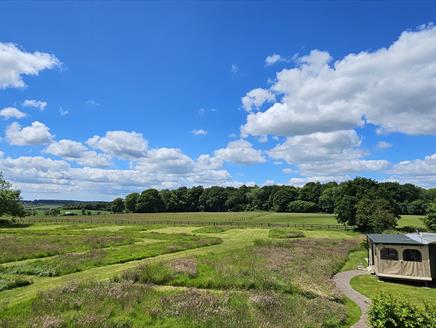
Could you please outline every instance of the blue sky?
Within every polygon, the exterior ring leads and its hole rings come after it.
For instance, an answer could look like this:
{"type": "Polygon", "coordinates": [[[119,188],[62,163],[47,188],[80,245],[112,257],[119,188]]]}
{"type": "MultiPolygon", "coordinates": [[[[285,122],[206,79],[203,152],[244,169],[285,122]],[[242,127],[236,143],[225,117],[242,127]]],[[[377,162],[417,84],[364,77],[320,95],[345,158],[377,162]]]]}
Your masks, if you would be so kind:
{"type": "Polygon", "coordinates": [[[436,3],[422,2],[240,2],[60,2],[9,2],[0,4],[0,116],[1,144],[0,171],[22,191],[24,198],[110,199],[150,187],[173,188],[185,185],[302,184],[308,181],[340,181],[360,175],[383,180],[415,183],[424,187],[436,187],[436,27],[436,3]]]}

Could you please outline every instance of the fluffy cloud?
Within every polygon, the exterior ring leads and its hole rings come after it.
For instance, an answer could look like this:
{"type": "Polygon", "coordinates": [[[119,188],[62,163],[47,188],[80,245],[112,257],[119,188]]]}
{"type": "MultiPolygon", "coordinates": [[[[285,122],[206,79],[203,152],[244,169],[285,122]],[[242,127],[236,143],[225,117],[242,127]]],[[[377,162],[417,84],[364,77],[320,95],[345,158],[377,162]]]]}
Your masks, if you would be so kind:
{"type": "Polygon", "coordinates": [[[0,111],[0,116],[6,119],[13,118],[19,119],[24,117],[27,115],[16,108],[12,107],[7,107],[1,110],[0,111]]]}
{"type": "Polygon", "coordinates": [[[403,161],[393,166],[392,170],[388,170],[388,173],[391,174],[394,179],[403,182],[415,183],[424,187],[436,187],[436,153],[431,155],[427,156],[423,159],[417,159],[409,161],[403,161]]]}
{"type": "Polygon", "coordinates": [[[87,141],[88,145],[109,155],[124,159],[133,159],[145,156],[148,146],[148,144],[141,133],[122,131],[107,131],[104,137],[94,136],[87,141]]]}
{"type": "MultiPolygon", "coordinates": [[[[43,193],[51,194],[62,193],[63,197],[76,197],[70,194],[79,195],[85,194],[94,199],[98,196],[108,199],[134,191],[138,191],[148,188],[174,188],[182,186],[203,185],[231,185],[236,184],[226,170],[214,166],[206,159],[207,155],[202,155],[200,160],[194,161],[178,149],[168,148],[161,148],[149,151],[147,157],[139,160],[129,169],[107,169],[88,167],[72,167],[66,160],[56,160],[39,156],[33,157],[26,156],[14,158],[0,156],[0,170],[4,172],[6,178],[10,180],[27,194],[32,193],[39,195],[43,193]]],[[[71,151],[61,151],[56,146],[59,155],[79,156],[82,147],[75,145],[63,147],[71,151]]]]}
{"type": "Polygon", "coordinates": [[[48,102],[39,100],[31,99],[27,99],[21,104],[25,107],[29,107],[36,108],[42,111],[44,110],[47,105],[47,103],[48,102]]]}
{"type": "Polygon", "coordinates": [[[275,81],[268,91],[274,93],[279,100],[265,111],[248,113],[246,124],[241,127],[242,134],[261,135],[268,134],[290,136],[350,129],[363,125],[367,122],[379,126],[383,132],[401,132],[413,135],[424,134],[436,134],[436,79],[436,27],[429,26],[417,31],[405,31],[391,46],[371,52],[364,51],[356,54],[350,54],[333,63],[330,55],[326,52],[314,50],[308,55],[297,59],[296,68],[285,69],[278,73],[275,81]]]}
{"type": "Polygon", "coordinates": [[[11,43],[0,43],[0,89],[4,89],[10,87],[20,88],[26,86],[23,80],[23,75],[38,75],[40,71],[53,68],[60,65],[60,62],[54,55],[46,53],[38,52],[29,53],[11,43]]]}
{"type": "Polygon", "coordinates": [[[21,127],[19,124],[15,122],[8,126],[5,133],[8,142],[13,145],[18,145],[22,146],[29,145],[33,146],[40,145],[49,144],[52,140],[53,136],[50,132],[50,129],[44,124],[40,122],[36,121],[29,126],[25,127],[21,127]]]}
{"type": "Polygon", "coordinates": [[[110,165],[109,157],[103,154],[99,154],[94,151],[89,151],[82,143],[70,140],[63,139],[59,141],[51,143],[45,150],[45,152],[68,160],[73,161],[85,166],[96,167],[105,167],[110,165]]]}
{"type": "Polygon", "coordinates": [[[266,161],[260,150],[257,150],[252,147],[252,144],[245,140],[238,140],[229,142],[226,148],[222,148],[215,151],[214,154],[215,157],[220,160],[227,161],[239,164],[251,164],[262,163],[266,161]]]}
{"type": "Polygon", "coordinates": [[[256,88],[247,93],[242,99],[243,108],[248,112],[259,109],[264,103],[268,102],[272,102],[276,99],[273,93],[267,90],[260,88],[256,88]]]}
{"type": "MultiPolygon", "coordinates": [[[[360,147],[361,141],[355,130],[340,130],[342,131],[329,132],[323,133],[319,132],[307,135],[288,137],[285,142],[276,146],[268,152],[269,156],[274,159],[284,160],[288,163],[294,164],[298,166],[299,172],[305,178],[294,178],[297,179],[304,179],[304,181],[327,181],[319,177],[335,177],[334,181],[341,181],[347,178],[346,174],[358,172],[371,171],[379,171],[389,166],[389,162],[385,160],[366,160],[362,158],[367,154],[360,147]]],[[[291,184],[299,184],[298,180],[292,180],[291,184]]]]}
{"type": "Polygon", "coordinates": [[[274,159],[283,160],[289,163],[298,163],[337,160],[346,160],[359,158],[364,155],[363,151],[359,149],[361,142],[360,138],[354,130],[343,130],[339,131],[323,133],[319,132],[307,135],[288,137],[285,142],[276,146],[267,153],[274,159]]]}
{"type": "Polygon", "coordinates": [[[191,135],[192,134],[196,136],[203,135],[207,135],[208,133],[209,132],[203,129],[195,129],[191,131],[191,135]]]}

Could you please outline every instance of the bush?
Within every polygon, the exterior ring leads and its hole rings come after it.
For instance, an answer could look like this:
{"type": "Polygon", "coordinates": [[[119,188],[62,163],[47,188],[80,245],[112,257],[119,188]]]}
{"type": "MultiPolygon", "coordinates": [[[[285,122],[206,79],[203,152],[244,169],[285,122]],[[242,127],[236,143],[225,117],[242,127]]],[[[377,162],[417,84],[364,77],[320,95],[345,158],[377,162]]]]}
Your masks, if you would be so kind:
{"type": "Polygon", "coordinates": [[[269,230],[269,237],[272,238],[296,238],[303,237],[305,236],[303,232],[301,231],[285,228],[275,228],[269,230]]]}
{"type": "Polygon", "coordinates": [[[372,328],[392,328],[396,327],[419,328],[432,328],[436,327],[436,311],[434,311],[434,305],[427,305],[423,307],[416,306],[409,303],[405,300],[388,294],[386,295],[380,295],[375,298],[369,312],[369,321],[372,328]]]}
{"type": "Polygon", "coordinates": [[[316,203],[308,201],[298,200],[294,201],[293,201],[288,204],[288,210],[289,212],[300,213],[304,213],[317,212],[318,210],[316,203]]]}

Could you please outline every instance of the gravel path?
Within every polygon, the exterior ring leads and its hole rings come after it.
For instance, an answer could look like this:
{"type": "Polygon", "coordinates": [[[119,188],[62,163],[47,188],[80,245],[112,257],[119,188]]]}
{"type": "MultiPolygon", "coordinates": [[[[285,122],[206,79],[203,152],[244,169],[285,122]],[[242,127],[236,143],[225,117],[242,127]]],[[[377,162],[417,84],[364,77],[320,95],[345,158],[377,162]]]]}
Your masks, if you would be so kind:
{"type": "Polygon", "coordinates": [[[357,323],[352,326],[352,328],[368,328],[367,319],[367,312],[370,301],[369,299],[356,291],[350,286],[350,280],[354,277],[359,275],[368,274],[368,272],[359,270],[353,270],[351,271],[341,272],[337,274],[332,278],[337,288],[346,296],[352,300],[360,307],[362,314],[360,319],[357,323]]]}

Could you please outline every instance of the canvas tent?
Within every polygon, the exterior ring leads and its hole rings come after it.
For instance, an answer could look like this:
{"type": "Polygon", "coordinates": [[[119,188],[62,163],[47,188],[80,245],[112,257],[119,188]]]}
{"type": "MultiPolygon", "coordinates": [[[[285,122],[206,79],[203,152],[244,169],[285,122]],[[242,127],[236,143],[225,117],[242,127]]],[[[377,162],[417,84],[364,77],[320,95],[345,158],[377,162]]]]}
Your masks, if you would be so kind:
{"type": "Polygon", "coordinates": [[[368,261],[377,276],[383,278],[394,278],[423,281],[431,281],[436,278],[436,233],[413,233],[405,235],[385,234],[368,234],[368,261]]]}

